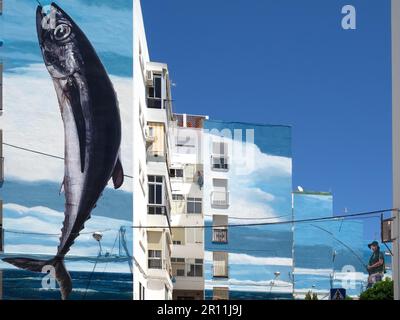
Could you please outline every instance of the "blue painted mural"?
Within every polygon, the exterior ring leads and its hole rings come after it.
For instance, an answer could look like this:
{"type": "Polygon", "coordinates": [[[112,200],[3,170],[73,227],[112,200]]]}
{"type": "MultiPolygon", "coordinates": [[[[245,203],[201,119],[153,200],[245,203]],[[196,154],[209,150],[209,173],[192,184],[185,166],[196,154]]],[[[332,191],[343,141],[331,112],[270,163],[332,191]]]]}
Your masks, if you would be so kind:
{"type": "Polygon", "coordinates": [[[292,283],[291,279],[293,234],[291,224],[276,224],[277,222],[290,221],[292,216],[291,202],[292,176],[291,141],[291,128],[287,126],[280,126],[249,124],[234,122],[224,122],[208,120],[205,124],[205,148],[210,147],[209,153],[214,157],[218,152],[223,153],[227,160],[227,165],[222,167],[211,164],[205,158],[204,173],[205,178],[204,195],[205,225],[214,227],[218,219],[231,225],[227,231],[227,241],[216,241],[213,228],[205,228],[205,258],[206,298],[212,298],[214,288],[228,288],[230,298],[245,299],[266,299],[271,298],[290,299],[292,292],[292,283]],[[227,253],[227,275],[223,277],[216,273],[216,260],[220,252],[227,253]],[[215,196],[222,192],[220,184],[226,184],[227,202],[221,206],[215,196]],[[253,224],[253,226],[240,226],[243,224],[253,224]],[[222,144],[223,151],[217,146],[222,144]]]}
{"type": "MultiPolygon", "coordinates": [[[[60,115],[61,101],[56,87],[52,83],[57,76],[54,72],[54,66],[50,65],[48,52],[50,44],[43,41],[45,35],[36,24],[37,2],[28,0],[16,0],[6,3],[2,18],[4,47],[2,53],[4,68],[4,113],[0,119],[0,125],[3,131],[3,152],[5,160],[5,181],[0,191],[0,197],[3,201],[4,253],[1,258],[8,260],[19,257],[47,260],[56,254],[64,218],[65,200],[64,191],[69,192],[64,176],[71,149],[67,153],[68,123],[64,126],[60,115]]],[[[124,182],[114,180],[120,188],[115,190],[112,181],[103,190],[89,219],[65,258],[66,269],[71,273],[73,287],[69,299],[132,299],[132,277],[131,273],[133,201],[131,176],[132,172],[132,147],[131,143],[132,121],[132,2],[127,0],[116,1],[60,0],[56,3],[69,15],[87,37],[105,69],[102,75],[110,80],[109,87],[114,89],[118,100],[121,126],[117,131],[121,138],[116,140],[120,146],[120,158],[125,175],[124,182]]],[[[19,270],[11,264],[0,261],[0,267],[3,271],[3,299],[31,298],[60,299],[59,284],[54,288],[43,283],[43,274],[19,270]]],[[[54,36],[57,41],[66,41],[77,27],[68,23],[64,26],[57,26],[54,36]]],[[[51,10],[50,1],[41,1],[43,12],[51,10]]],[[[91,50],[84,49],[76,64],[91,50]]],[[[75,122],[79,123],[75,112],[75,122]]],[[[67,117],[63,114],[64,123],[67,117]]]]}

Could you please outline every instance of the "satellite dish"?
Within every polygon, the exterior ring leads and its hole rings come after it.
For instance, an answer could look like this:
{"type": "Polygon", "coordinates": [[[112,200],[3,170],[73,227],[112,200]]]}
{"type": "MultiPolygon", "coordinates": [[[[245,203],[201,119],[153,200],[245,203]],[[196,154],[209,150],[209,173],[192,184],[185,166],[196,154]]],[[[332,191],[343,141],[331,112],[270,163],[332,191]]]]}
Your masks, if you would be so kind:
{"type": "Polygon", "coordinates": [[[299,192],[304,192],[304,189],[300,186],[297,187],[297,188],[299,192]]]}

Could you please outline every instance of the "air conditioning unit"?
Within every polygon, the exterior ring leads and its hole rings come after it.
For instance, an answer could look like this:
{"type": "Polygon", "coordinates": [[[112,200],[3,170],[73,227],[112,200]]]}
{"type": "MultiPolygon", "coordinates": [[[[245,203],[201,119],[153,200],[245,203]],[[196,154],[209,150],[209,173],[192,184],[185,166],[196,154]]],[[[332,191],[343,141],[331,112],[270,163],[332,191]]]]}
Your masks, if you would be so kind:
{"type": "Polygon", "coordinates": [[[153,72],[151,71],[146,71],[146,83],[147,85],[152,86],[153,84],[153,72]]]}

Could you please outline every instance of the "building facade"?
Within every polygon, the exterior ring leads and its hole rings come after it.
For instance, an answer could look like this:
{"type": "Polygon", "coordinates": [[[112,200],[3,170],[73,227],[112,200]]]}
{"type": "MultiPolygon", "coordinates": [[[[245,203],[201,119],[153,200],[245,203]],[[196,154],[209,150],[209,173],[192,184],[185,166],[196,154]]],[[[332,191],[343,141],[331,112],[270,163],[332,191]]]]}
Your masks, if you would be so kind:
{"type": "Polygon", "coordinates": [[[150,62],[140,4],[139,0],[134,0],[134,55],[134,89],[133,104],[134,120],[133,143],[134,147],[133,168],[136,178],[133,183],[133,188],[135,197],[133,222],[135,227],[133,236],[134,242],[133,248],[135,261],[134,270],[134,299],[141,300],[172,300],[172,277],[171,254],[172,239],[171,226],[171,210],[172,194],[169,170],[171,163],[169,133],[172,120],[171,87],[167,64],[150,62]]]}
{"type": "Polygon", "coordinates": [[[287,126],[276,126],[224,121],[206,120],[205,124],[204,137],[204,182],[205,248],[205,280],[207,299],[266,299],[275,298],[290,299],[292,288],[290,274],[292,267],[292,224],[277,225],[272,223],[291,220],[291,174],[292,170],[291,147],[291,128],[287,126]]]}
{"type": "Polygon", "coordinates": [[[172,148],[170,174],[173,195],[172,208],[172,228],[173,232],[172,261],[174,284],[173,299],[178,300],[199,300],[204,299],[204,228],[203,193],[204,177],[202,148],[203,132],[203,127],[207,117],[183,114],[182,115],[174,114],[174,127],[171,132],[171,144],[172,148]]]}

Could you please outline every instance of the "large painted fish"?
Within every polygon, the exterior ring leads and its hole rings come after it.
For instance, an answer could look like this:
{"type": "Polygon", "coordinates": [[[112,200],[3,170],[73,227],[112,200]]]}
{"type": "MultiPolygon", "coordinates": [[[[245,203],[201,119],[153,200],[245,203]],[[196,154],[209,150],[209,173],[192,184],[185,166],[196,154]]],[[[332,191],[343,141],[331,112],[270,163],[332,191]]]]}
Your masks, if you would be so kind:
{"type": "Polygon", "coordinates": [[[45,8],[39,5],[36,14],[38,40],[46,67],[52,78],[57,95],[65,132],[65,173],[62,188],[65,193],[65,217],[56,256],[52,260],[45,261],[23,258],[6,258],[5,261],[19,268],[36,272],[41,272],[45,266],[54,266],[55,276],[60,288],[62,299],[67,299],[72,289],[72,281],[64,263],[64,258],[80,233],[108,182],[112,178],[115,188],[119,188],[123,183],[124,174],[119,157],[119,153],[121,141],[121,122],[117,97],[106,71],[89,40],[74,21],[57,4],[53,3],[45,8]]]}

